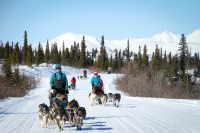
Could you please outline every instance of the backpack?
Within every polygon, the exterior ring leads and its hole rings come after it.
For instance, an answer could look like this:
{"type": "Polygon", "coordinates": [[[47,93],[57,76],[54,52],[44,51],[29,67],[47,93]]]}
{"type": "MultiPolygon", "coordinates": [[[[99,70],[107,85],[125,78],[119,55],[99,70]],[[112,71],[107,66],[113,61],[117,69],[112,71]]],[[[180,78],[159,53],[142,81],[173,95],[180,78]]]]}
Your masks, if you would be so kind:
{"type": "Polygon", "coordinates": [[[61,78],[60,79],[56,79],[56,72],[54,75],[55,80],[54,81],[55,88],[60,89],[64,88],[64,85],[62,79],[63,73],[61,73],[61,78]]]}

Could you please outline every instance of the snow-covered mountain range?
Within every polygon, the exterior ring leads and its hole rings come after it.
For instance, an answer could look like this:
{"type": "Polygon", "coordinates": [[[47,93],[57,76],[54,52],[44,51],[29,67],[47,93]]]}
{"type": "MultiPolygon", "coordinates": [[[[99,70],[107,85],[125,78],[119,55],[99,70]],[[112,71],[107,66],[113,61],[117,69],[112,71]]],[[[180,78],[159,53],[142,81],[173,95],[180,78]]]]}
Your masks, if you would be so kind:
{"type": "MultiPolygon", "coordinates": [[[[179,43],[180,37],[182,35],[175,34],[167,31],[163,31],[165,32],[160,33],[148,38],[135,38],[131,37],[129,38],[131,51],[138,52],[138,48],[140,44],[141,48],[146,44],[148,49],[148,53],[150,54],[155,50],[156,44],[164,50],[168,51],[166,52],[171,52],[174,54],[178,52],[179,43]]],[[[99,49],[100,47],[100,45],[101,37],[97,38],[93,36],[83,34],[75,34],[69,32],[61,35],[51,40],[50,43],[51,44],[57,43],[59,48],[60,47],[61,47],[64,41],[66,47],[70,48],[72,44],[73,44],[75,40],[77,43],[81,43],[83,36],[84,35],[85,37],[87,49],[90,50],[93,48],[95,48],[99,49]]],[[[200,52],[200,29],[198,29],[185,36],[188,44],[188,48],[192,50],[191,51],[192,53],[196,52],[200,52]]],[[[111,52],[115,49],[125,49],[127,45],[127,40],[128,38],[120,40],[109,40],[105,38],[105,45],[108,51],[111,52]]]]}

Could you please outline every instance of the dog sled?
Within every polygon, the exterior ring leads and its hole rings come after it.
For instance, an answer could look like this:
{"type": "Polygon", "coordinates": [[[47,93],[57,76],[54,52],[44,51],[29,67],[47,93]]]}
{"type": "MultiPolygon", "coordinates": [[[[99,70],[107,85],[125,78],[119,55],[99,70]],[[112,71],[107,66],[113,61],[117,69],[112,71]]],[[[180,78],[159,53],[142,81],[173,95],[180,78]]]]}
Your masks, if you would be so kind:
{"type": "Polygon", "coordinates": [[[99,104],[100,105],[104,105],[105,107],[108,98],[107,95],[107,93],[106,95],[102,89],[98,89],[94,87],[93,86],[92,91],[89,95],[89,98],[92,104],[92,106],[95,105],[99,104]]]}

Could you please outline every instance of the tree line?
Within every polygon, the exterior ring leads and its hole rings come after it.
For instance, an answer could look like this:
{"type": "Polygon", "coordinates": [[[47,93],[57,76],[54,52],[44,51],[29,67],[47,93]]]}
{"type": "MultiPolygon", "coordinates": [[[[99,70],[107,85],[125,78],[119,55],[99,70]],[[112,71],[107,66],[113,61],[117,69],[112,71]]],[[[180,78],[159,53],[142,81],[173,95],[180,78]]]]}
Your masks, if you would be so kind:
{"type": "Polygon", "coordinates": [[[200,76],[200,60],[199,53],[195,53],[192,55],[188,48],[186,38],[182,33],[179,44],[179,53],[173,54],[173,56],[171,52],[167,53],[167,52],[157,45],[153,53],[149,54],[148,49],[145,44],[143,48],[139,45],[138,51],[134,51],[134,52],[130,50],[130,42],[128,38],[127,43],[125,49],[116,49],[110,54],[106,49],[104,36],[101,37],[100,45],[100,49],[92,49],[92,51],[88,51],[84,35],[81,42],[74,42],[70,48],[66,47],[64,41],[61,48],[55,43],[50,45],[48,39],[44,47],[40,42],[36,48],[31,47],[33,46],[28,41],[28,35],[25,30],[23,45],[16,43],[12,42],[0,43],[0,58],[4,63],[3,67],[5,79],[9,79],[9,85],[14,86],[20,85],[23,81],[23,77],[19,75],[19,70],[17,66],[20,64],[25,65],[32,67],[33,64],[38,65],[42,63],[53,64],[59,63],[63,65],[67,65],[76,67],[87,68],[91,67],[102,71],[107,71],[108,67],[112,68],[113,72],[121,73],[125,73],[134,77],[140,76],[145,74],[149,79],[156,79],[161,73],[163,78],[167,78],[171,80],[173,77],[181,79],[185,84],[189,79],[186,70],[191,69],[195,69],[195,76],[200,76]],[[13,71],[12,66],[16,66],[13,71]]]}
{"type": "Polygon", "coordinates": [[[200,60],[199,53],[195,53],[192,55],[188,48],[186,38],[182,33],[179,43],[179,53],[174,54],[173,56],[171,52],[168,53],[159,48],[157,44],[155,49],[151,57],[147,53],[147,49],[148,51],[146,44],[142,49],[139,45],[139,51],[135,53],[129,51],[129,41],[127,41],[127,47],[124,52],[123,52],[125,56],[120,57],[120,51],[115,51],[114,68],[120,68],[121,64],[124,66],[121,70],[127,74],[116,79],[117,88],[120,89],[133,96],[149,97],[176,98],[181,98],[196,99],[200,97],[200,87],[197,82],[197,77],[200,77],[200,60]],[[194,73],[189,73],[188,70],[194,70],[194,73]]]}
{"type": "Polygon", "coordinates": [[[34,64],[38,65],[42,63],[52,64],[59,63],[63,65],[68,65],[72,66],[85,68],[86,67],[91,67],[98,68],[102,70],[107,70],[108,67],[111,67],[114,72],[120,72],[124,67],[127,71],[128,69],[127,73],[135,73],[136,71],[141,72],[151,71],[151,74],[155,74],[163,71],[166,77],[178,76],[178,74],[185,75],[185,70],[190,68],[194,68],[198,73],[200,70],[199,52],[192,55],[187,46],[186,37],[182,34],[179,45],[179,52],[173,56],[171,52],[167,53],[160,48],[156,45],[155,51],[151,55],[146,53],[148,53],[148,49],[146,45],[142,48],[139,46],[138,51],[134,52],[130,50],[130,43],[127,39],[127,47],[124,49],[115,49],[113,53],[109,55],[106,49],[105,45],[104,36],[102,36],[100,44],[100,49],[92,49],[92,51],[88,51],[85,41],[84,35],[80,44],[76,42],[69,47],[71,48],[65,47],[65,42],[63,42],[62,48],[59,48],[57,44],[49,44],[48,39],[44,47],[39,41],[37,48],[32,48],[32,45],[28,41],[28,35],[26,31],[24,33],[24,41],[23,45],[19,45],[19,43],[13,43],[6,42],[5,44],[1,43],[0,50],[0,59],[4,59],[7,63],[8,62],[12,65],[17,65],[21,64],[30,66],[30,67],[34,64]]]}

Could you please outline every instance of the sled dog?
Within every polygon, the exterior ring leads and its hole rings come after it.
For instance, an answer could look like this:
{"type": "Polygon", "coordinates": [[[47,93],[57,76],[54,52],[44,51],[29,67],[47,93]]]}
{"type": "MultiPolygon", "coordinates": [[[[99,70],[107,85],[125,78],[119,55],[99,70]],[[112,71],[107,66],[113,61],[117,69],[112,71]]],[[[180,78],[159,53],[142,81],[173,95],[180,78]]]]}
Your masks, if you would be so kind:
{"type": "Polygon", "coordinates": [[[56,110],[56,123],[58,127],[59,130],[63,130],[66,122],[66,113],[64,108],[60,107],[59,106],[56,110]]]}
{"type": "Polygon", "coordinates": [[[78,109],[80,112],[83,119],[87,118],[86,117],[86,109],[83,107],[79,107],[78,109]]]}
{"type": "Polygon", "coordinates": [[[49,108],[49,120],[50,122],[48,123],[53,124],[57,124],[59,132],[61,130],[63,130],[65,124],[67,119],[66,117],[67,115],[67,110],[66,112],[64,104],[66,103],[66,97],[63,95],[61,95],[57,97],[52,101],[52,103],[49,108]]]}
{"type": "Polygon", "coordinates": [[[52,103],[49,107],[49,124],[55,124],[56,122],[56,108],[52,103]]]}
{"type": "Polygon", "coordinates": [[[108,98],[107,94],[104,94],[100,97],[101,103],[103,106],[106,106],[106,101],[107,103],[108,98]]]}
{"type": "Polygon", "coordinates": [[[108,102],[112,102],[113,100],[113,94],[112,93],[108,93],[108,102]]]}
{"type": "Polygon", "coordinates": [[[86,115],[86,111],[84,107],[77,107],[79,108],[75,108],[74,111],[74,124],[76,125],[73,125],[77,127],[77,130],[81,130],[81,126],[83,125],[83,119],[85,119],[86,115]]]}
{"type": "Polygon", "coordinates": [[[121,99],[121,95],[119,93],[115,93],[114,95],[113,93],[113,102],[114,106],[118,107],[119,105],[119,103],[121,99]]]}
{"type": "Polygon", "coordinates": [[[92,107],[94,105],[96,105],[97,94],[96,96],[95,91],[93,91],[89,94],[89,98],[91,102],[92,107]]]}
{"type": "Polygon", "coordinates": [[[69,124],[72,124],[72,126],[75,126],[75,121],[74,110],[78,108],[79,106],[78,102],[74,99],[73,100],[69,102],[67,106],[68,116],[68,120],[69,124]]]}
{"type": "Polygon", "coordinates": [[[39,119],[41,123],[43,128],[47,128],[48,126],[49,112],[49,108],[46,104],[42,103],[43,104],[39,104],[38,109],[39,107],[39,119]]]}

